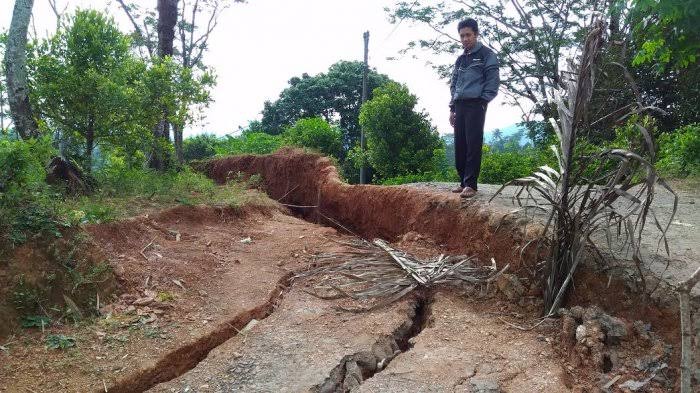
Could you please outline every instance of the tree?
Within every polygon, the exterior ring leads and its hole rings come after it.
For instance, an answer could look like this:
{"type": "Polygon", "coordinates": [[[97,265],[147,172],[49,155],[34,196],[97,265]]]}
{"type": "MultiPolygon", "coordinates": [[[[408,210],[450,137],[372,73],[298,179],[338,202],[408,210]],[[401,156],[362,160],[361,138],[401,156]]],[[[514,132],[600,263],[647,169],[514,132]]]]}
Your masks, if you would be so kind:
{"type": "Polygon", "coordinates": [[[160,102],[149,101],[147,70],[143,62],[131,55],[129,38],[120,32],[113,20],[94,10],[78,11],[70,18],[66,27],[61,29],[51,39],[39,45],[36,57],[30,63],[32,70],[32,97],[35,101],[40,114],[46,119],[47,125],[61,134],[63,140],[81,143],[83,147],[72,152],[81,155],[86,170],[91,170],[94,148],[102,142],[113,146],[142,145],[143,141],[149,139],[150,130],[159,117],[160,102]]]}
{"type": "Polygon", "coordinates": [[[633,0],[632,5],[632,13],[637,21],[634,27],[634,33],[642,39],[643,43],[636,53],[633,62],[636,65],[655,62],[660,70],[668,67],[679,69],[686,68],[700,60],[700,25],[697,21],[700,17],[700,3],[695,0],[633,0]]]}
{"type": "MultiPolygon", "coordinates": [[[[208,90],[215,82],[212,71],[204,65],[203,57],[208,47],[208,41],[217,24],[222,11],[228,8],[229,1],[224,0],[182,0],[176,17],[175,32],[173,39],[174,46],[172,56],[181,67],[188,71],[183,80],[199,81],[199,86],[207,91],[195,95],[187,94],[179,94],[178,106],[180,113],[177,117],[183,120],[193,120],[196,116],[191,113],[183,114],[182,111],[196,112],[203,105],[207,105],[210,100],[208,90]],[[207,21],[201,24],[202,16],[207,21]]],[[[134,27],[135,42],[143,57],[143,47],[150,58],[154,57],[156,42],[155,31],[161,31],[156,26],[156,20],[161,21],[161,10],[167,10],[167,19],[169,24],[172,20],[172,3],[168,7],[158,8],[159,14],[157,20],[152,8],[142,11],[138,3],[121,0],[117,0],[134,27]]],[[[176,157],[179,163],[183,162],[183,129],[187,122],[173,122],[173,135],[176,157]]],[[[233,0],[234,3],[242,3],[246,0],[233,0]]],[[[183,84],[186,88],[192,85],[183,84]]]]}
{"type": "MultiPolygon", "coordinates": [[[[421,49],[440,55],[457,53],[462,50],[456,30],[457,22],[470,16],[479,22],[479,35],[487,45],[495,49],[501,66],[501,90],[508,98],[510,104],[521,107],[526,123],[535,120],[540,116],[546,120],[551,117],[557,118],[556,108],[551,104],[549,98],[554,90],[560,87],[560,58],[578,42],[585,23],[593,11],[605,10],[603,1],[593,0],[586,1],[570,0],[531,0],[524,2],[517,0],[477,0],[470,2],[451,0],[433,4],[425,1],[398,2],[393,9],[387,9],[392,23],[407,21],[426,26],[435,32],[433,37],[412,41],[403,52],[421,49]],[[523,99],[531,104],[531,110],[521,103],[523,99]]],[[[441,77],[450,77],[454,61],[447,63],[432,63],[441,77]]],[[[532,139],[538,139],[534,133],[539,129],[533,128],[532,139]]]]}
{"type": "Polygon", "coordinates": [[[19,136],[23,139],[34,138],[39,136],[38,126],[32,111],[27,84],[27,60],[26,53],[28,24],[31,16],[33,5],[33,0],[16,0],[11,23],[7,39],[7,43],[4,61],[8,100],[15,129],[19,136]]]}
{"type": "Polygon", "coordinates": [[[418,99],[408,91],[407,87],[394,82],[390,82],[385,85],[374,90],[372,99],[363,104],[360,114],[360,123],[366,132],[367,143],[366,158],[375,170],[377,178],[383,179],[410,174],[418,174],[432,171],[435,167],[433,159],[436,150],[442,150],[442,143],[436,130],[432,127],[426,114],[414,110],[418,99]]]}
{"type": "Polygon", "coordinates": [[[342,145],[342,133],[338,127],[332,126],[326,121],[318,116],[314,118],[307,118],[298,120],[293,126],[286,129],[282,135],[285,143],[317,150],[323,154],[337,158],[341,157],[343,152],[342,145]]]}
{"type": "MultiPolygon", "coordinates": [[[[158,43],[157,54],[160,62],[173,55],[173,46],[177,16],[178,0],[158,0],[157,6],[158,14],[158,23],[157,27],[158,43]]],[[[149,165],[153,168],[161,171],[166,169],[169,159],[167,155],[168,149],[162,147],[170,141],[170,124],[168,121],[168,109],[166,105],[162,105],[162,117],[156,126],[153,131],[154,137],[154,144],[150,159],[149,165]]]]}
{"type": "MultiPolygon", "coordinates": [[[[328,122],[338,124],[343,133],[343,146],[346,151],[353,147],[359,139],[360,133],[358,118],[361,104],[363,63],[355,61],[340,61],[330,66],[327,72],[312,76],[304,74],[300,77],[294,77],[289,80],[289,86],[281,92],[279,98],[273,102],[265,102],[262,114],[262,129],[266,132],[274,135],[282,133],[284,128],[292,125],[299,119],[309,117],[321,117],[328,122]]],[[[370,91],[390,81],[388,77],[373,70],[368,71],[368,90],[370,91]]]]}

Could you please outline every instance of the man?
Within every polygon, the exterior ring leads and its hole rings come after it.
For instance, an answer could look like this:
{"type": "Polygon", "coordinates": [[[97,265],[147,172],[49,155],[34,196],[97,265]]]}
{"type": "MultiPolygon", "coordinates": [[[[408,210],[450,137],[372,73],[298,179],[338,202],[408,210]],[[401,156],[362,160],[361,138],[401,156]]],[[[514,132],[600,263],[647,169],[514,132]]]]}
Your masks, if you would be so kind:
{"type": "Polygon", "coordinates": [[[450,86],[451,97],[450,104],[450,123],[454,128],[456,168],[460,178],[460,185],[452,191],[464,198],[473,197],[477,191],[477,181],[480,170],[483,139],[483,130],[487,105],[497,94],[500,81],[499,76],[498,61],[493,50],[481,44],[478,39],[479,32],[477,22],[473,19],[465,19],[458,24],[458,30],[464,53],[459,56],[455,64],[450,86]]]}

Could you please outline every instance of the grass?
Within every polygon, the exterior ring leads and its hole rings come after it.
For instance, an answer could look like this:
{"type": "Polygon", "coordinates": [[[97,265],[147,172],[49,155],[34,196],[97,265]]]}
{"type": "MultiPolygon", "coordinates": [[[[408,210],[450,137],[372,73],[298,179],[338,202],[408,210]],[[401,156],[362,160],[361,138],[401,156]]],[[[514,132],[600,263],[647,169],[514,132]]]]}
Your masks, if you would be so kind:
{"type": "Polygon", "coordinates": [[[73,224],[109,222],[180,205],[196,205],[203,204],[219,206],[239,207],[251,203],[261,203],[265,195],[248,190],[249,184],[244,182],[230,182],[226,185],[218,186],[210,179],[201,174],[186,169],[180,172],[160,174],[155,172],[140,170],[124,171],[115,176],[106,176],[101,182],[102,188],[94,195],[65,199],[64,210],[68,220],[73,224]]]}

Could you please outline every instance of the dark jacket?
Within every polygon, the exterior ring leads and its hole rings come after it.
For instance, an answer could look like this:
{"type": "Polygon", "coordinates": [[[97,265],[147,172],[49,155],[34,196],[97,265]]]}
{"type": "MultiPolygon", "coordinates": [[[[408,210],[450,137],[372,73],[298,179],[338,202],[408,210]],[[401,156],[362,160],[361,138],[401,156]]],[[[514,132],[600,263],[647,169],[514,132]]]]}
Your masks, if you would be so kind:
{"type": "Polygon", "coordinates": [[[475,47],[470,51],[466,52],[459,56],[455,64],[451,79],[450,88],[451,95],[450,106],[451,110],[454,111],[454,102],[460,100],[477,99],[481,99],[487,102],[491,101],[497,94],[500,81],[499,74],[499,66],[497,58],[494,51],[477,41],[475,47]]]}

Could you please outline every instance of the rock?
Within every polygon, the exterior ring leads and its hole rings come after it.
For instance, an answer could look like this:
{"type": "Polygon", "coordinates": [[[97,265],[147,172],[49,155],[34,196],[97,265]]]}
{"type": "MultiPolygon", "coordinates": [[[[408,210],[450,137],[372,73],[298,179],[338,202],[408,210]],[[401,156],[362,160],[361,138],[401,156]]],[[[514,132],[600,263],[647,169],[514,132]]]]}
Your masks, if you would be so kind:
{"type": "Polygon", "coordinates": [[[517,276],[510,274],[501,274],[496,280],[496,284],[500,292],[504,294],[510,301],[516,301],[522,297],[525,292],[525,288],[517,277],[517,276]]]}
{"type": "Polygon", "coordinates": [[[650,336],[651,329],[651,325],[638,320],[633,323],[633,330],[637,337],[644,341],[651,341],[651,334],[650,336]]]}
{"type": "Polygon", "coordinates": [[[346,372],[343,384],[345,391],[349,391],[354,387],[359,386],[362,379],[362,372],[358,364],[354,361],[351,360],[346,362],[346,372]]]}
{"type": "Polygon", "coordinates": [[[605,333],[605,340],[607,345],[619,344],[621,340],[625,339],[628,334],[627,326],[624,321],[618,318],[602,313],[598,316],[598,320],[602,326],[605,333]]]}
{"type": "Polygon", "coordinates": [[[501,393],[500,387],[498,383],[495,379],[487,377],[474,377],[470,379],[470,387],[472,393],[501,393]]]}

